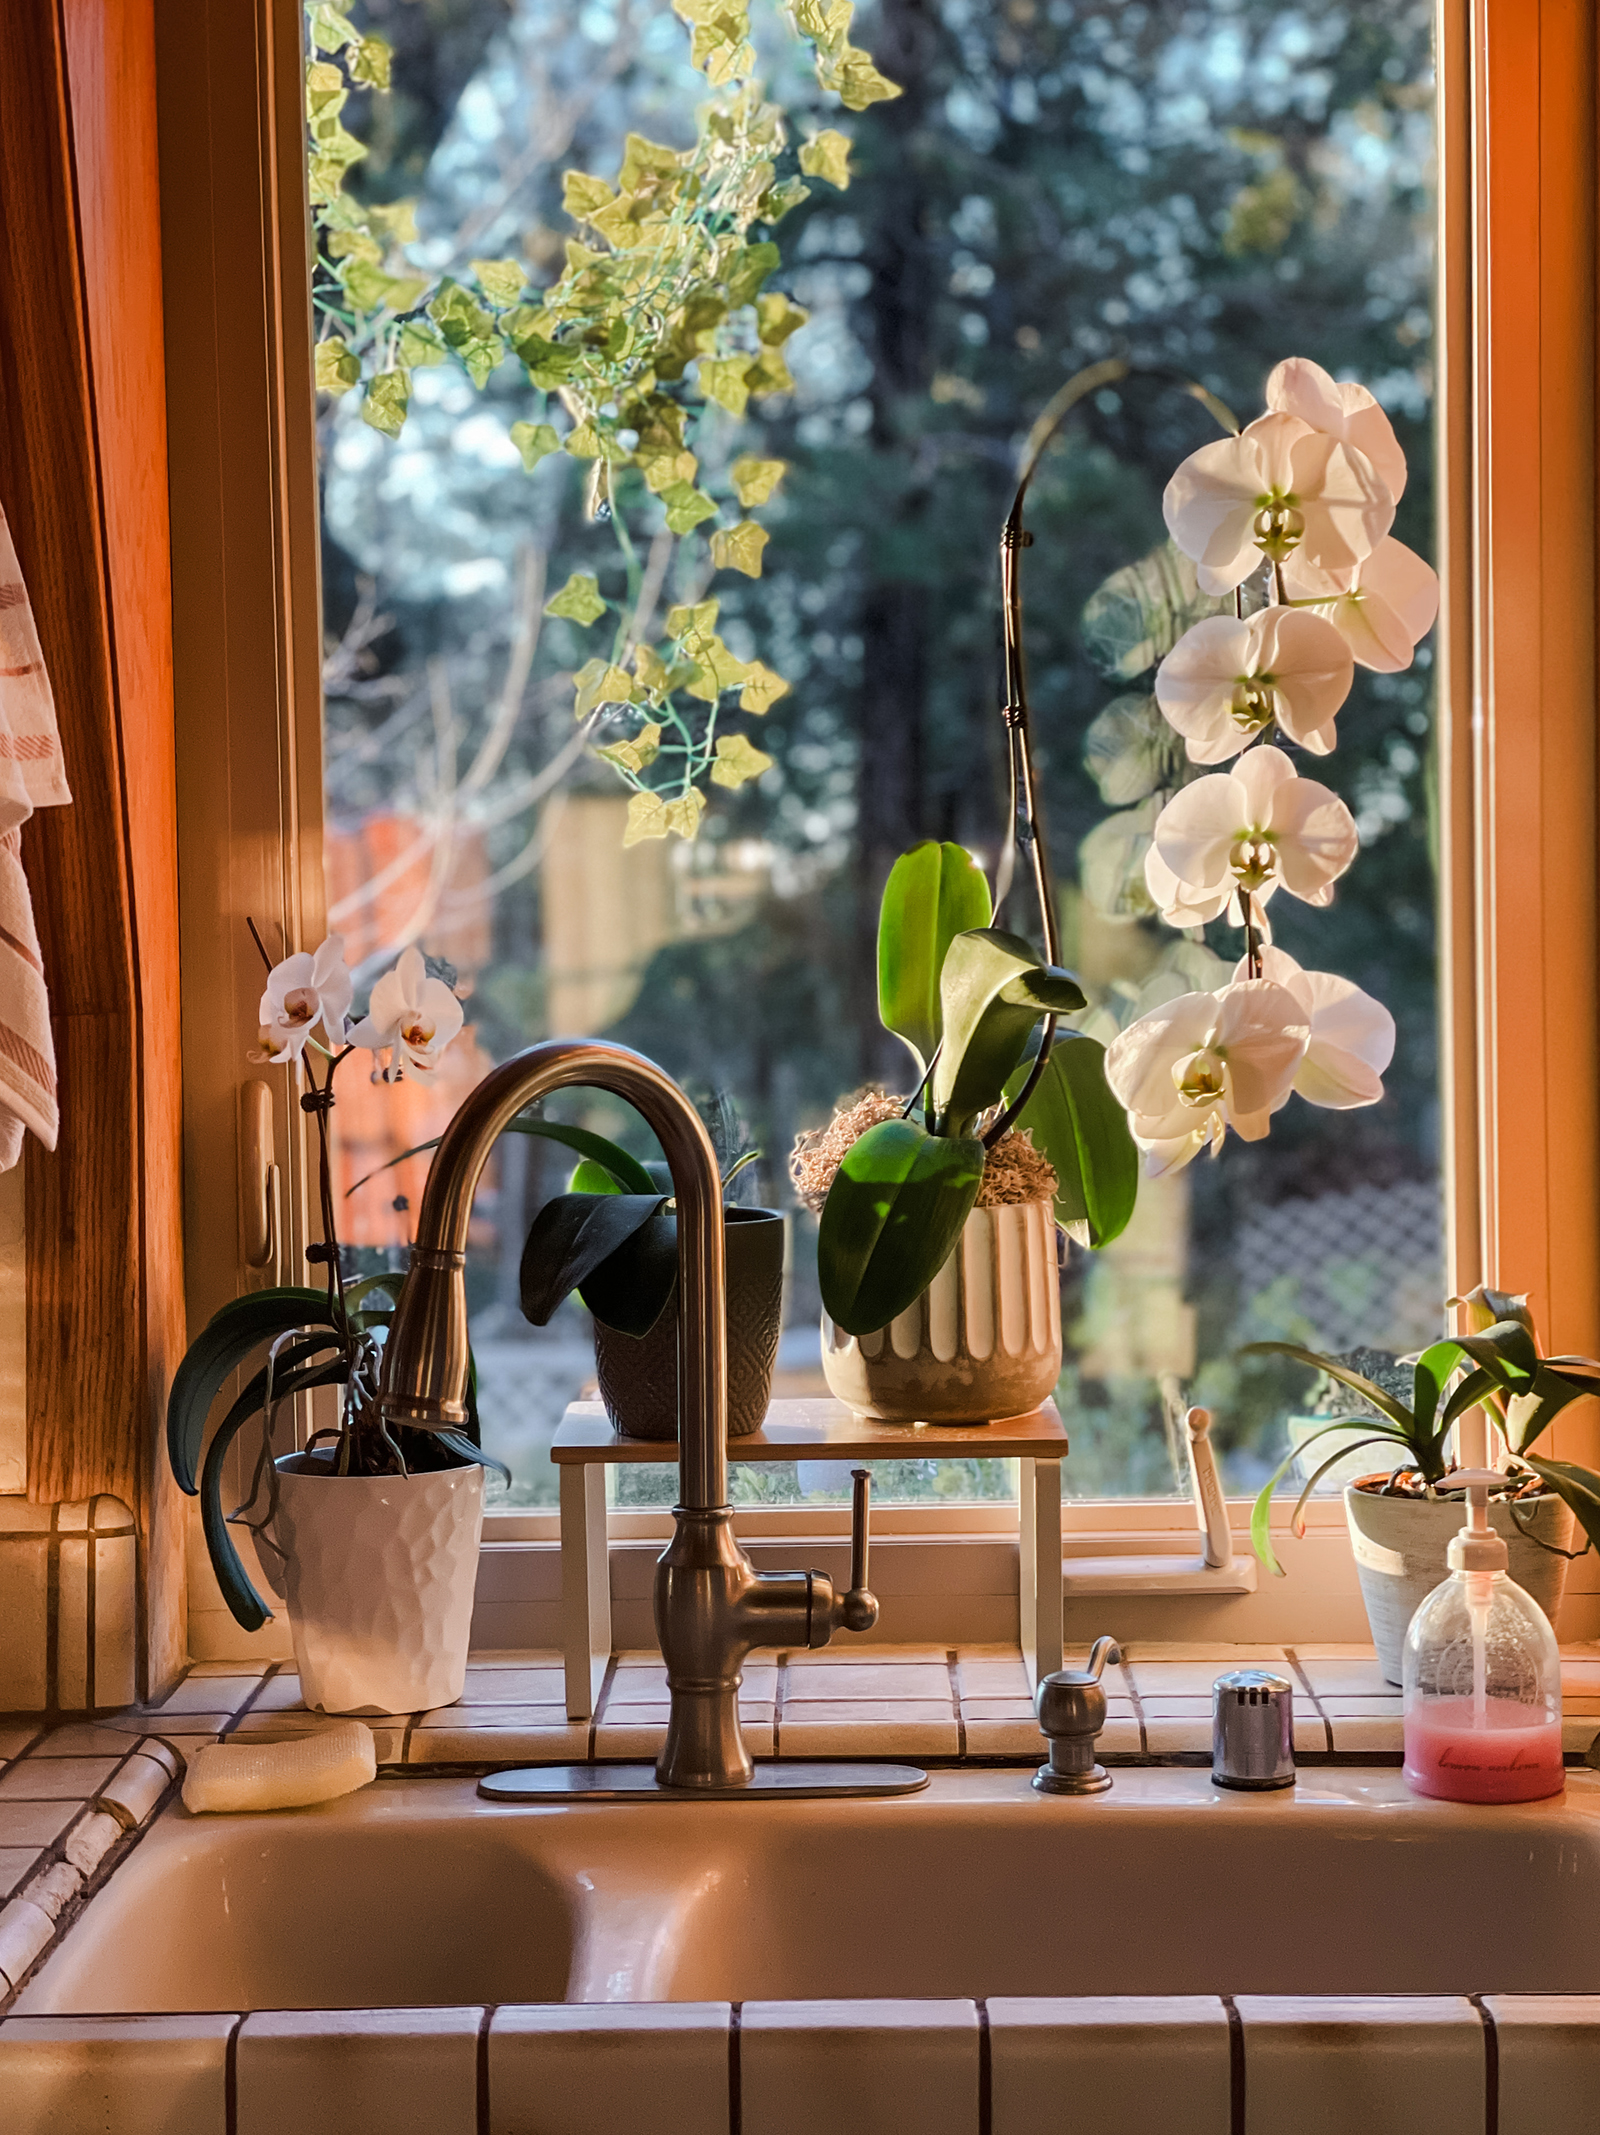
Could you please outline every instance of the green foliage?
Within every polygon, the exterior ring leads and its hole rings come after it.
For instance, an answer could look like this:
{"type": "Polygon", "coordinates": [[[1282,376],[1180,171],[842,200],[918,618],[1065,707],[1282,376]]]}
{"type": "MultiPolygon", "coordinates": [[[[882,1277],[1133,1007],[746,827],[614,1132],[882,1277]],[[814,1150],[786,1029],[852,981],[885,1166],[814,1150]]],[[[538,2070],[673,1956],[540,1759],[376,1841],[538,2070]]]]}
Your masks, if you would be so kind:
{"type": "Polygon", "coordinates": [[[878,1005],[883,1026],[908,1044],[922,1077],[937,1050],[943,1029],[940,978],[949,946],[957,934],[987,926],[993,911],[986,877],[962,846],[928,840],[899,857],[891,871],[881,900],[878,931],[878,1005]]]}
{"type": "Polygon", "coordinates": [[[1087,1006],[1085,993],[1069,973],[1040,963],[1026,940],[1000,930],[985,928],[957,934],[944,957],[940,978],[943,1042],[931,1078],[932,1104],[939,1132],[959,1137],[969,1132],[980,1114],[1001,1102],[1007,1080],[1021,1057],[1030,1034],[1045,1015],[1072,1013],[1087,1006]]]}
{"type": "MultiPolygon", "coordinates": [[[[1131,1219],[1138,1194],[1139,1160],[1124,1110],[1106,1083],[1104,1046],[1080,1032],[1057,1030],[1050,1057],[1031,1097],[1015,1123],[1019,1131],[1026,1130],[1057,1172],[1058,1185],[1055,1201],[1056,1220],[1079,1245],[1098,1250],[1121,1234],[1131,1219]]],[[[1029,1070],[1025,1062],[1007,1083],[1007,1097],[1019,1095],[1029,1070]]]]}
{"type": "MultiPolygon", "coordinates": [[[[770,499],[784,463],[744,458],[723,500],[703,486],[696,437],[708,405],[740,421],[751,401],[787,393],[794,384],[780,350],[807,313],[765,285],[781,259],[766,231],[809,194],[801,180],[778,176],[789,138],[784,114],[754,84],[748,9],[740,0],[673,0],[690,33],[692,62],[716,92],[701,109],[694,147],[680,151],[630,132],[616,179],[567,170],[563,206],[585,236],[567,240],[563,271],[545,288],[518,259],[473,259],[472,286],[418,272],[405,253],[417,236],[411,202],[366,206],[345,190],[346,175],[369,151],[343,122],[352,89],[389,87],[390,51],[382,39],[362,35],[338,9],[307,0],[306,100],[311,203],[318,241],[312,290],[318,323],[316,389],[334,396],[360,390],[363,421],[393,439],[407,421],[413,368],[454,360],[480,392],[509,359],[518,363],[537,408],[509,427],[527,473],[559,454],[590,465],[590,513],[610,517],[628,570],[630,599],[618,612],[610,659],[576,676],[575,714],[624,731],[597,751],[633,792],[625,840],[698,834],[708,783],[732,788],[760,775],[773,761],[740,737],[717,733],[724,695],[740,690],[739,710],[760,713],[787,684],[769,669],[751,702],[740,663],[699,658],[686,673],[657,653],[662,678],[647,707],[613,680],[633,648],[627,632],[642,580],[629,521],[643,533],[708,539],[711,568],[759,578],[768,534],[747,512],[770,499]],[[564,435],[544,415],[553,392],[572,420],[564,435]]],[[[901,93],[849,39],[852,0],[795,0],[789,19],[813,49],[818,83],[853,111],[901,93]]],[[[824,129],[800,150],[801,167],[838,189],[849,185],[849,139],[824,129]]],[[[595,578],[573,578],[546,611],[584,627],[606,612],[595,578]]]]}
{"type": "Polygon", "coordinates": [[[823,1305],[835,1323],[857,1337],[882,1328],[919,1296],[946,1261],[976,1200],[984,1169],[984,1145],[975,1138],[934,1136],[913,1120],[888,1120],[871,1128],[848,1149],[827,1197],[818,1232],[818,1267],[823,1305]]]}
{"type": "MultiPolygon", "coordinates": [[[[521,1309],[531,1324],[544,1326],[567,1296],[597,1278],[606,1263],[665,1211],[668,1195],[578,1192],[554,1197],[539,1211],[525,1241],[520,1273],[521,1309]]],[[[633,1259],[623,1278],[605,1285],[606,1300],[619,1316],[606,1322],[636,1337],[648,1333],[666,1302],[676,1270],[675,1247],[664,1266],[658,1251],[633,1259]]],[[[600,1317],[599,1307],[585,1294],[585,1300],[600,1317]]]]}

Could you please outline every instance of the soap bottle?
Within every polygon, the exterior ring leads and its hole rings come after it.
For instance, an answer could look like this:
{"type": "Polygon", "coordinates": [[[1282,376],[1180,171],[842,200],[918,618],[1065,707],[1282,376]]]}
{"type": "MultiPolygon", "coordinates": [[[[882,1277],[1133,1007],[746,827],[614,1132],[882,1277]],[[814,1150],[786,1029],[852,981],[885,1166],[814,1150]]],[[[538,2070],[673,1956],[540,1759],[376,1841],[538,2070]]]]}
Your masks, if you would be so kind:
{"type": "Polygon", "coordinates": [[[1509,1803],[1541,1799],[1561,1792],[1564,1786],[1559,1653],[1552,1626],[1534,1599],[1509,1578],[1507,1544],[1488,1524],[1488,1490],[1504,1480],[1492,1470],[1470,1470],[1457,1477],[1468,1489],[1468,1522],[1448,1545],[1449,1576],[1425,1598],[1410,1621],[1403,1652],[1405,1780],[1414,1791],[1434,1798],[1467,1803],[1509,1803]]]}

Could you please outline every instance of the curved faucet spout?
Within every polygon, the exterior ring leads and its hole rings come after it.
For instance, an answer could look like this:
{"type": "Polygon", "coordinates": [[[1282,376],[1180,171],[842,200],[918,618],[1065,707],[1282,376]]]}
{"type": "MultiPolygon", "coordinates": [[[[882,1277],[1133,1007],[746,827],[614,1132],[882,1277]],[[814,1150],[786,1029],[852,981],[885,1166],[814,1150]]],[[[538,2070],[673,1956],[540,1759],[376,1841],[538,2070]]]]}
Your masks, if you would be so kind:
{"type": "Polygon", "coordinates": [[[626,1048],[600,1041],[556,1039],[522,1051],[492,1071],[468,1096],[438,1144],[422,1201],[408,1277],[385,1347],[381,1404],[388,1421],[434,1425],[465,1422],[469,1359],[464,1274],[467,1233],[474,1193],[492,1145],[513,1118],[534,1101],[562,1087],[580,1085],[607,1090],[634,1105],[656,1134],[672,1176],[678,1217],[680,1500],[690,1510],[716,1510],[727,1502],[726,1423],[726,1296],[721,1186],[715,1155],[703,1124],[689,1100],[662,1068],[626,1048]]]}

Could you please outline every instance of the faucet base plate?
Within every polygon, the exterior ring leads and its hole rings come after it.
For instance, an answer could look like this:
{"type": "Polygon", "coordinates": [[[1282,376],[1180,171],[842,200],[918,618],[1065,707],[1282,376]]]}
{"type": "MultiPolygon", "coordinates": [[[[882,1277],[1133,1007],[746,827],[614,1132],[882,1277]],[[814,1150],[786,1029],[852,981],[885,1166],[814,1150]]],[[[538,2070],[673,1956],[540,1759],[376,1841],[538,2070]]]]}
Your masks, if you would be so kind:
{"type": "Polygon", "coordinates": [[[729,1787],[662,1787],[650,1765],[555,1765],[492,1773],[480,1779],[477,1792],[485,1799],[504,1802],[594,1802],[650,1800],[671,1801],[892,1796],[912,1793],[928,1786],[928,1773],[906,1765],[802,1761],[757,1763],[749,1784],[729,1787]]]}

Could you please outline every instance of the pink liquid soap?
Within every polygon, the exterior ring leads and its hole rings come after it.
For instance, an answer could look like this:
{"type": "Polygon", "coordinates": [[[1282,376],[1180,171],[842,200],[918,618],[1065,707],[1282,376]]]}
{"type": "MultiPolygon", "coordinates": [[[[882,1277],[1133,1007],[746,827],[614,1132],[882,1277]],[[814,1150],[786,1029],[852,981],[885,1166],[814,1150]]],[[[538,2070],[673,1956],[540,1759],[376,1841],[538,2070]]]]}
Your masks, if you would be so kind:
{"type": "Polygon", "coordinates": [[[1533,1718],[1542,1709],[1504,1698],[1488,1698],[1484,1711],[1486,1726],[1474,1727],[1474,1700],[1469,1696],[1419,1699],[1404,1715],[1404,1778],[1415,1791],[1431,1797],[1467,1803],[1510,1803],[1541,1799],[1561,1792],[1564,1784],[1560,1717],[1533,1718]]]}

